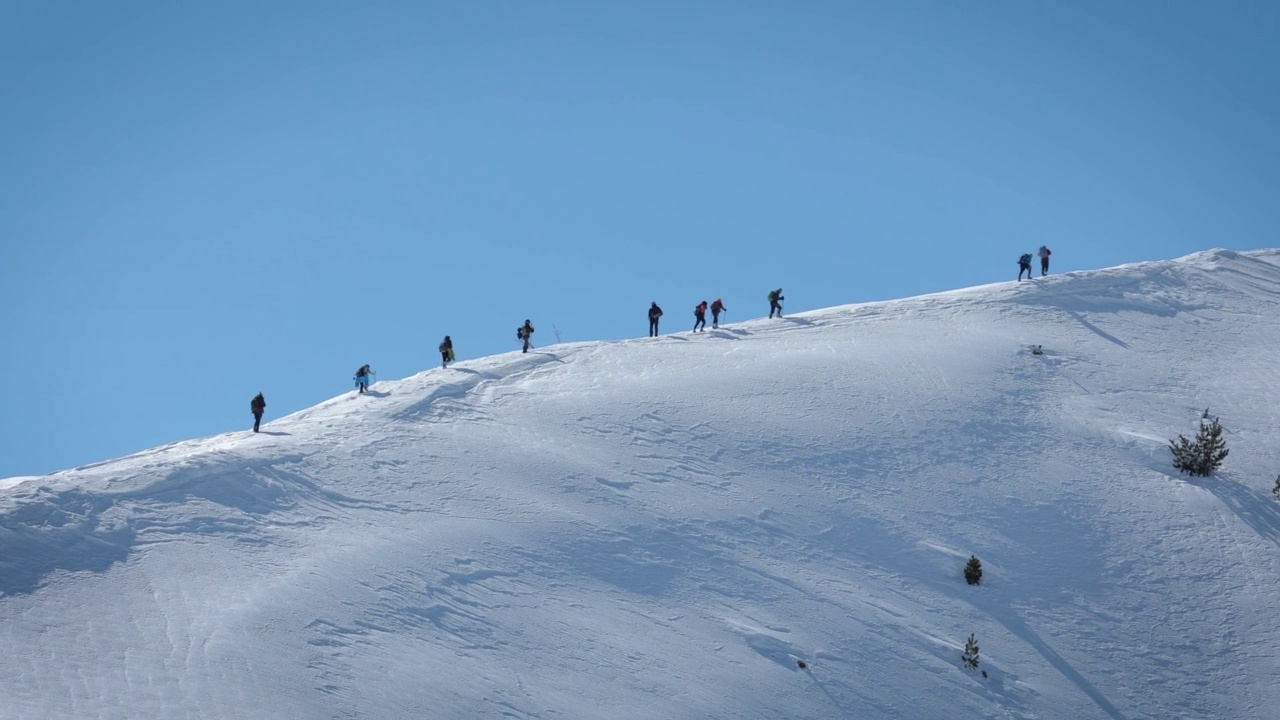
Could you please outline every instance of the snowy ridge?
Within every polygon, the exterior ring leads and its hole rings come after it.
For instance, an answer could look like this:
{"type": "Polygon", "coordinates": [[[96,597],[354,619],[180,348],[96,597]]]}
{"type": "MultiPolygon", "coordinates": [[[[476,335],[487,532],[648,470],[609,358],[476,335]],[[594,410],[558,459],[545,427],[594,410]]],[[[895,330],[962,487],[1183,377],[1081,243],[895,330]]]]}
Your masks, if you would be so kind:
{"type": "Polygon", "coordinates": [[[1280,701],[1276,584],[1280,577],[1280,508],[1269,492],[1279,467],[1280,363],[1271,351],[1280,339],[1280,251],[1208,251],[1183,258],[729,324],[703,333],[559,345],[457,363],[332,399],[249,431],[192,440],[48,476],[0,481],[0,613],[4,645],[1,717],[61,717],[1068,718],[1269,718],[1280,701]],[[1222,418],[1231,454],[1218,476],[1191,480],[1172,471],[1166,441],[1192,432],[1205,407],[1222,418]],[[987,677],[961,667],[960,649],[976,632],[987,677]],[[967,587],[960,570],[971,553],[983,560],[984,584],[967,587]]]}

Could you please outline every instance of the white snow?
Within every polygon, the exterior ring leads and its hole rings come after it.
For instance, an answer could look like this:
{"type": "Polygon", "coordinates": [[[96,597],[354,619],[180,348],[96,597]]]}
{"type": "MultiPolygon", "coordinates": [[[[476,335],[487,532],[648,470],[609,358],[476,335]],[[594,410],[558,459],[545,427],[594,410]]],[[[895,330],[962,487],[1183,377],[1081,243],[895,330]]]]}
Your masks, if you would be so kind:
{"type": "Polygon", "coordinates": [[[469,361],[343,395],[288,417],[267,420],[260,435],[244,429],[38,478],[0,480],[0,718],[106,718],[1274,718],[1280,703],[1280,504],[1269,494],[1280,466],[1279,251],[1212,251],[1182,258],[732,324],[704,333],[553,346],[469,361]],[[1206,406],[1224,425],[1231,456],[1212,478],[1181,477],[1171,466],[1168,439],[1193,433],[1206,406]],[[976,633],[986,677],[960,663],[968,634],[976,633]],[[971,553],[982,559],[984,583],[966,586],[961,569],[971,553]]]}

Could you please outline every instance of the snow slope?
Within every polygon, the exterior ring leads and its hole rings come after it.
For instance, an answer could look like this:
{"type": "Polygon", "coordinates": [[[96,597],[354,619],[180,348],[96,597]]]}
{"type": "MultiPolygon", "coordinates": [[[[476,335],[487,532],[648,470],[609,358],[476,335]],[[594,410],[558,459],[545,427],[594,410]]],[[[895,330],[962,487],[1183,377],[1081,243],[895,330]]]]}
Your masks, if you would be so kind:
{"type": "Polygon", "coordinates": [[[1279,503],[1270,497],[1278,457],[1280,251],[1212,251],[1183,258],[733,324],[701,334],[562,345],[462,362],[331,399],[262,428],[183,442],[54,475],[0,481],[0,718],[1274,718],[1280,703],[1279,503]],[[1194,431],[1205,407],[1223,420],[1231,453],[1218,476],[1192,480],[1171,470],[1167,439],[1194,431]],[[961,648],[976,633],[987,678],[961,666],[961,648]],[[984,584],[966,586],[960,571],[971,553],[983,560],[984,584]]]}

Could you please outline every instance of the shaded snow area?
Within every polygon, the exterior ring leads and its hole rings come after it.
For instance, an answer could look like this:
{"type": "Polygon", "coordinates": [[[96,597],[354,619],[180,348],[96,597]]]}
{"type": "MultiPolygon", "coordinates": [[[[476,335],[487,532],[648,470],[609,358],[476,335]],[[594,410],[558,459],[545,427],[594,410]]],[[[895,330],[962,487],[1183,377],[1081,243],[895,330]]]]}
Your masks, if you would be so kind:
{"type": "Polygon", "coordinates": [[[260,435],[243,429],[51,475],[0,481],[0,718],[968,718],[1275,718],[1280,702],[1279,504],[1270,493],[1280,466],[1279,251],[1210,251],[1182,258],[732,324],[703,333],[555,346],[468,361],[346,394],[285,418],[268,417],[260,435]],[[1191,479],[1172,470],[1168,439],[1193,434],[1206,407],[1221,420],[1231,454],[1217,476],[1191,479]],[[981,648],[979,669],[965,669],[960,654],[971,632],[981,648]],[[981,586],[966,585],[961,569],[973,553],[985,569],[981,586]]]}

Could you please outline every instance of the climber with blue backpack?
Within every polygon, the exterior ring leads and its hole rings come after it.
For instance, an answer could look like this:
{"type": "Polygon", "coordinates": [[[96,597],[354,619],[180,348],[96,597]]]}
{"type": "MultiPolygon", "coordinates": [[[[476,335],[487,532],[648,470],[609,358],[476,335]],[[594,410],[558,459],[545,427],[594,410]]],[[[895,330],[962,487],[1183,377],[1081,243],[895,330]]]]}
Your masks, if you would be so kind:
{"type": "Polygon", "coordinates": [[[367,392],[370,381],[369,377],[372,373],[370,365],[366,364],[357,370],[354,378],[355,384],[360,394],[367,392]]]}
{"type": "Polygon", "coordinates": [[[1018,281],[1022,281],[1022,273],[1026,271],[1027,279],[1032,279],[1032,268],[1031,263],[1032,257],[1032,253],[1025,253],[1019,257],[1018,263],[1019,267],[1018,281]]]}

